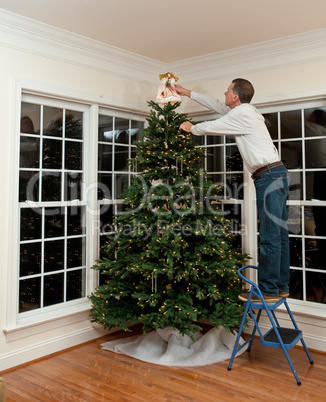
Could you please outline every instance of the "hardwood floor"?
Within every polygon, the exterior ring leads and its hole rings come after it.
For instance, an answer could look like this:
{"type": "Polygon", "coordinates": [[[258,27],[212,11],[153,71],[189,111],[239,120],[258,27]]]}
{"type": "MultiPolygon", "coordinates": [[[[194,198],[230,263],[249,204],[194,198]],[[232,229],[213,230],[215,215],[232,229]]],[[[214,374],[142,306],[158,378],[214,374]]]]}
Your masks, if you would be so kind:
{"type": "MultiPolygon", "coordinates": [[[[315,364],[311,366],[302,347],[296,347],[288,352],[302,384],[298,386],[282,350],[261,346],[256,338],[251,353],[245,352],[234,360],[231,372],[227,370],[228,361],[200,367],[188,367],[184,368],[153,365],[123,355],[101,350],[100,343],[130,335],[119,331],[115,333],[9,370],[1,373],[7,385],[7,402],[14,401],[93,401],[220,401],[309,401],[317,402],[326,400],[326,354],[310,351],[315,364]]],[[[134,333],[141,333],[137,327],[134,333]]]]}

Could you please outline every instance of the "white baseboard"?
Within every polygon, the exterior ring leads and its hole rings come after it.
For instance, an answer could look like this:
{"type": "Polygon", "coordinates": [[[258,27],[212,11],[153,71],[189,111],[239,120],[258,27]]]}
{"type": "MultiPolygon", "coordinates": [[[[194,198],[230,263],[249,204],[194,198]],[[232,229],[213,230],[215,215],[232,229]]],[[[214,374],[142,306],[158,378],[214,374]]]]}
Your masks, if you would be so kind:
{"type": "Polygon", "coordinates": [[[0,371],[8,369],[31,361],[48,355],[89,341],[100,337],[120,329],[118,328],[111,331],[104,330],[102,326],[96,325],[89,326],[90,327],[54,338],[12,352],[6,353],[0,356],[0,371]]]}

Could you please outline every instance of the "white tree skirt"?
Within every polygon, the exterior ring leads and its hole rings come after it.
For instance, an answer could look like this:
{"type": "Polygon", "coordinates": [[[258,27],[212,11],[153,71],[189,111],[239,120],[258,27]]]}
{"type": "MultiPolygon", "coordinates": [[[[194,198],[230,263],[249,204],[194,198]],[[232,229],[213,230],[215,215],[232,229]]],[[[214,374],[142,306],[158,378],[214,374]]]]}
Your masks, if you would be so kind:
{"type": "MultiPolygon", "coordinates": [[[[195,334],[196,343],[188,336],[180,334],[178,330],[169,327],[164,329],[160,329],[146,334],[107,342],[101,345],[103,349],[130,356],[143,361],[160,365],[173,366],[201,366],[216,363],[231,358],[232,353],[237,334],[227,333],[223,327],[219,329],[213,328],[203,335],[199,333],[195,334]]],[[[245,347],[236,355],[239,355],[245,351],[245,347]]],[[[240,345],[245,341],[240,337],[240,345]]]]}

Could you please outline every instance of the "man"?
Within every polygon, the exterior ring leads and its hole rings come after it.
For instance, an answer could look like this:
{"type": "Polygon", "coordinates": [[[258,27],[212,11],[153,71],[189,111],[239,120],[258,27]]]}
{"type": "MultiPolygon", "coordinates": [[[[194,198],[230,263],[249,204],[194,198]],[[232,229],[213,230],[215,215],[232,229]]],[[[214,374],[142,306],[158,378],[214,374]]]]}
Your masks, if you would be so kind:
{"type": "MultiPolygon", "coordinates": [[[[225,94],[225,103],[215,100],[209,96],[186,89],[179,85],[175,85],[175,89],[180,95],[188,97],[223,116],[218,119],[201,123],[194,125],[189,122],[182,123],[180,129],[195,135],[234,135],[240,153],[247,168],[252,175],[256,190],[257,207],[260,226],[258,284],[266,302],[273,303],[278,301],[280,297],[289,297],[289,245],[287,223],[287,211],[286,202],[289,185],[289,175],[280,158],[267,129],[263,117],[250,102],[254,94],[254,89],[251,83],[244,79],[238,78],[233,80],[225,94]]],[[[244,294],[239,297],[242,301],[248,301],[248,294],[244,294]]],[[[252,300],[260,300],[254,296],[252,300]]]]}

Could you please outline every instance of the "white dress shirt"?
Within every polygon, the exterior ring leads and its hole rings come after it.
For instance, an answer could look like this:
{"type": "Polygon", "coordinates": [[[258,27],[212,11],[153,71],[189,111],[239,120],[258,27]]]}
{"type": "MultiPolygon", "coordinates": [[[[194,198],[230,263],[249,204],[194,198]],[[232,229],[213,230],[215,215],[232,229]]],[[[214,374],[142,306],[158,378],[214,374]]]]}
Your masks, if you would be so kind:
{"type": "Polygon", "coordinates": [[[263,117],[253,105],[244,103],[232,109],[227,106],[223,103],[205,94],[201,94],[191,91],[191,98],[202,105],[222,115],[222,117],[215,120],[199,123],[191,127],[192,134],[197,135],[234,135],[239,151],[246,166],[251,174],[260,168],[267,165],[280,160],[277,150],[273,143],[263,117]]]}

